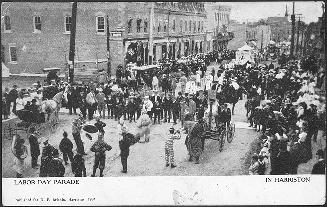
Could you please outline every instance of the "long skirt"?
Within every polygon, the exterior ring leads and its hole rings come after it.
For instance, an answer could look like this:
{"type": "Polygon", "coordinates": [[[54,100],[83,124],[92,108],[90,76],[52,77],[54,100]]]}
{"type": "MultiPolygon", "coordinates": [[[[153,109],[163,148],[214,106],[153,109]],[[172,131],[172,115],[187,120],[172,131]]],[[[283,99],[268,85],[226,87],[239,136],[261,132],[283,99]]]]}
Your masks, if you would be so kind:
{"type": "Polygon", "coordinates": [[[23,174],[24,168],[24,159],[19,159],[16,157],[14,157],[14,164],[13,169],[14,169],[16,173],[23,174]]]}

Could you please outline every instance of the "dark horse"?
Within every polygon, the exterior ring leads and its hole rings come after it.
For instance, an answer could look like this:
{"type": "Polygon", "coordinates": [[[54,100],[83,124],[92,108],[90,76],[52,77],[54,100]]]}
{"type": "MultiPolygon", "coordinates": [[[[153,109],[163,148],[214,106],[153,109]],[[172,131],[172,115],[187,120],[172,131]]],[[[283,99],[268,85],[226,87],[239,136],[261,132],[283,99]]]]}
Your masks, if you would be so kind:
{"type": "Polygon", "coordinates": [[[232,113],[234,116],[234,112],[235,106],[238,101],[240,97],[240,93],[241,93],[240,89],[236,90],[232,85],[224,85],[220,93],[217,93],[217,96],[219,103],[228,103],[232,104],[232,113]]]}

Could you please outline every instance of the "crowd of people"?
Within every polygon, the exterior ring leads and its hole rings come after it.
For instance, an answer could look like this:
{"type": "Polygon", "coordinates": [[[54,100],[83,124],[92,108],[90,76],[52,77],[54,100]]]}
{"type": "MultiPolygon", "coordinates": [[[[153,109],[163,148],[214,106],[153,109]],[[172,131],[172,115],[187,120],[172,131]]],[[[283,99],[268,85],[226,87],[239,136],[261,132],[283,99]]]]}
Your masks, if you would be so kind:
{"type": "MultiPolygon", "coordinates": [[[[251,166],[249,170],[250,174],[263,174],[267,173],[274,174],[297,174],[299,164],[307,162],[312,159],[312,142],[317,143],[318,130],[322,130],[322,137],[326,136],[326,120],[325,98],[316,94],[315,89],[317,75],[303,69],[295,62],[289,62],[278,68],[272,68],[268,70],[262,70],[261,74],[259,69],[259,77],[261,76],[261,84],[255,85],[246,106],[248,108],[250,127],[258,128],[262,127],[263,134],[260,138],[261,147],[259,151],[253,155],[251,166]],[[265,97],[265,100],[260,102],[260,97],[265,97]],[[270,172],[266,171],[269,165],[270,172]]],[[[326,149],[320,149],[324,146],[320,145],[317,151],[319,155],[319,159],[324,159],[326,149]]],[[[324,175],[325,170],[319,172],[324,175]]]]}
{"type": "MultiPolygon", "coordinates": [[[[186,127],[185,120],[197,121],[195,125],[189,133],[185,142],[191,161],[195,158],[195,163],[199,164],[199,158],[204,148],[205,114],[212,103],[216,108],[216,122],[229,122],[231,114],[224,115],[228,110],[226,102],[235,104],[246,93],[248,100],[246,106],[250,125],[256,128],[262,125],[262,150],[253,156],[253,162],[250,168],[250,174],[265,174],[269,162],[271,169],[271,174],[296,174],[298,165],[311,159],[311,138],[316,141],[319,120],[324,120],[325,114],[325,101],[314,93],[314,75],[300,68],[298,62],[291,61],[277,69],[272,65],[259,65],[248,62],[244,65],[238,65],[236,61],[231,60],[234,54],[229,51],[225,51],[221,55],[217,53],[191,57],[194,63],[180,64],[176,66],[178,75],[173,75],[172,70],[176,63],[169,63],[167,72],[152,74],[150,81],[126,68],[119,67],[116,79],[107,82],[95,83],[90,82],[81,84],[53,81],[48,85],[42,87],[36,86],[36,94],[32,99],[34,103],[50,98],[61,90],[65,91],[66,102],[64,106],[69,109],[69,114],[76,114],[79,108],[80,117],[74,121],[72,133],[77,147],[77,154],[73,156],[73,145],[64,133],[64,138],[59,148],[64,154],[65,165],[70,158],[75,176],[85,176],[84,149],[80,133],[86,119],[92,120],[96,111],[99,115],[96,126],[99,132],[98,141],[92,146],[91,151],[96,153],[92,176],[95,176],[96,168],[100,168],[100,176],[102,176],[105,164],[105,151],[110,151],[112,147],[103,141],[104,132],[102,119],[113,119],[118,121],[121,139],[119,143],[121,152],[122,172],[127,173],[127,158],[129,154],[129,147],[137,142],[150,142],[150,125],[166,122],[176,125],[177,121],[181,122],[182,128],[186,127]],[[212,60],[222,59],[223,56],[230,61],[220,65],[218,70],[208,71],[207,67],[212,60]],[[140,132],[136,135],[130,134],[126,128],[125,120],[136,123],[140,132]]],[[[57,151],[46,141],[42,152],[40,176],[51,176],[42,170],[46,166],[58,166],[55,176],[63,176],[61,165],[56,161],[53,165],[42,164],[58,158],[57,151]]],[[[165,143],[166,166],[176,167],[174,160],[173,141],[180,138],[180,131],[173,128],[169,130],[170,134],[165,143]]],[[[325,135],[325,121],[321,125],[325,135]]],[[[36,167],[34,155],[32,167],[36,167]]]]}

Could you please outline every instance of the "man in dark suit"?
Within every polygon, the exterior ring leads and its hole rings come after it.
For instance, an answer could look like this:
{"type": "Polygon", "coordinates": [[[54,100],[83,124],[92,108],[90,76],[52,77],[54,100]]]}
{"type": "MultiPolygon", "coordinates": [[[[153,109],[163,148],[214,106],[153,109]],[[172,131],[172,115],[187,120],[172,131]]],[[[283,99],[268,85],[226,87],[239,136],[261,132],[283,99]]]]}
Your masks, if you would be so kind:
{"type": "Polygon", "coordinates": [[[316,154],[318,159],[318,162],[314,165],[312,170],[312,174],[325,174],[326,166],[324,157],[324,153],[323,150],[319,149],[316,154]]]}
{"type": "Polygon", "coordinates": [[[164,111],[164,122],[167,122],[167,117],[168,119],[168,123],[169,123],[171,118],[171,114],[173,102],[171,98],[169,93],[167,93],[163,100],[162,105],[162,107],[164,111]]]}
{"type": "Polygon", "coordinates": [[[72,165],[73,161],[74,154],[72,150],[73,150],[73,144],[69,138],[68,139],[68,135],[66,131],[64,131],[63,136],[63,138],[60,143],[59,146],[60,151],[63,153],[63,159],[66,166],[68,163],[68,157],[69,159],[70,161],[72,165]]]}
{"type": "Polygon", "coordinates": [[[40,149],[39,144],[40,144],[36,135],[36,131],[34,127],[31,127],[30,131],[31,135],[29,137],[30,149],[32,161],[31,162],[32,168],[37,168],[38,164],[37,163],[38,157],[40,154],[40,149]]]}
{"type": "Polygon", "coordinates": [[[162,101],[161,98],[158,94],[158,91],[155,90],[154,93],[153,97],[152,95],[150,99],[152,102],[153,103],[155,103],[157,100],[161,105],[162,101]]]}
{"type": "MultiPolygon", "coordinates": [[[[16,108],[17,104],[16,101],[18,97],[18,94],[17,85],[14,85],[12,90],[9,93],[9,105],[13,102],[13,106],[12,111],[15,115],[16,113],[16,108]]],[[[9,108],[11,107],[9,106],[9,108]]]]}

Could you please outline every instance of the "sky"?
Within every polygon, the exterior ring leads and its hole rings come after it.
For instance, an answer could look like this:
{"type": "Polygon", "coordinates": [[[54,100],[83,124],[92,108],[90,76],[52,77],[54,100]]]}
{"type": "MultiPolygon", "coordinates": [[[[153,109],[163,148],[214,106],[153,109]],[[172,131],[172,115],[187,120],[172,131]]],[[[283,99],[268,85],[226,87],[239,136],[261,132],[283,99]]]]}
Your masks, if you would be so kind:
{"type": "MultiPolygon", "coordinates": [[[[284,16],[285,12],[285,8],[287,4],[289,16],[292,12],[292,2],[288,1],[289,2],[271,2],[265,1],[267,2],[219,2],[220,5],[227,5],[232,7],[231,10],[230,19],[235,20],[239,22],[251,22],[256,21],[262,18],[265,19],[268,17],[279,16],[284,16]]],[[[302,14],[302,20],[306,23],[314,22],[318,21],[318,17],[322,17],[322,1],[295,1],[295,14],[302,14]]]]}

